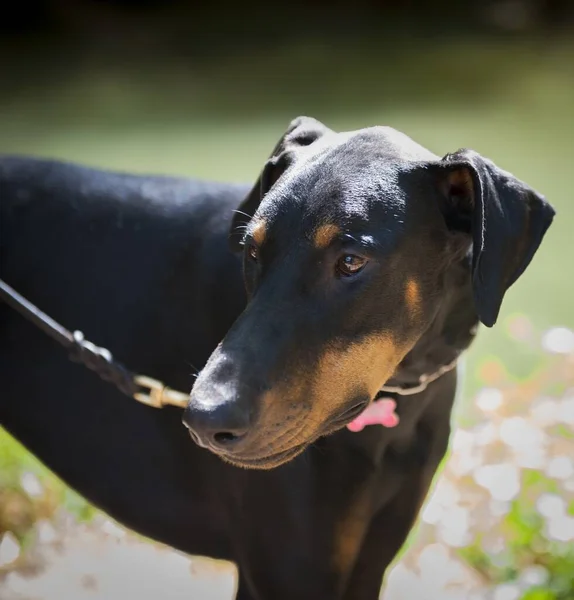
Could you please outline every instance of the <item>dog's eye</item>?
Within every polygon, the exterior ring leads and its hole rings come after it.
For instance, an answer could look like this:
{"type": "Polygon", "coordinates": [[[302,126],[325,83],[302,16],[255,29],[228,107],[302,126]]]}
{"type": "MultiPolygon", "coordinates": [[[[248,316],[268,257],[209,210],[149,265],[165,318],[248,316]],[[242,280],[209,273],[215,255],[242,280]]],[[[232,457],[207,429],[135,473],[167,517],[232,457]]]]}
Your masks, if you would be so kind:
{"type": "Polygon", "coordinates": [[[350,276],[355,274],[362,270],[368,261],[363,257],[357,255],[351,254],[346,254],[339,258],[336,265],[337,271],[340,274],[344,276],[350,276]]]}
{"type": "Polygon", "coordinates": [[[252,261],[257,262],[259,257],[259,252],[258,248],[254,245],[250,244],[247,249],[247,252],[249,257],[252,261]]]}

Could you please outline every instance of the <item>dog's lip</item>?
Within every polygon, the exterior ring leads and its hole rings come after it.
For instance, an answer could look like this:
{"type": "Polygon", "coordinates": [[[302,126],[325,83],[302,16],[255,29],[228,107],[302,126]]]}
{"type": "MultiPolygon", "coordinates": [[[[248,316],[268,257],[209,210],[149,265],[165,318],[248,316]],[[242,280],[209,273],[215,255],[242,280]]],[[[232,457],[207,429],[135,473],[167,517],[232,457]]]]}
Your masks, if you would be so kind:
{"type": "Polygon", "coordinates": [[[223,452],[216,452],[222,459],[236,466],[247,468],[266,468],[278,466],[285,463],[294,458],[306,449],[309,443],[302,443],[285,450],[271,454],[258,457],[244,457],[235,454],[223,452]]]}
{"type": "Polygon", "coordinates": [[[369,401],[365,400],[354,405],[340,414],[328,423],[330,427],[341,425],[341,426],[345,425],[350,422],[367,408],[369,401]]]}
{"type": "MultiPolygon", "coordinates": [[[[278,466],[291,460],[304,451],[319,435],[315,435],[312,439],[289,448],[275,453],[261,456],[243,456],[223,450],[210,447],[208,448],[225,461],[237,466],[245,468],[268,468],[278,466]]],[[[364,400],[355,404],[341,413],[331,420],[326,422],[323,428],[321,435],[325,435],[343,427],[354,420],[358,415],[362,413],[369,404],[369,400],[364,400]]]]}
{"type": "Polygon", "coordinates": [[[225,461],[235,466],[246,468],[260,469],[273,468],[291,460],[301,453],[316,439],[322,435],[326,435],[344,427],[362,413],[369,404],[369,400],[364,400],[355,404],[324,423],[321,433],[313,436],[313,438],[284,450],[270,454],[255,456],[251,453],[244,457],[240,453],[228,452],[223,449],[214,447],[210,445],[199,444],[215,454],[225,461]]]}

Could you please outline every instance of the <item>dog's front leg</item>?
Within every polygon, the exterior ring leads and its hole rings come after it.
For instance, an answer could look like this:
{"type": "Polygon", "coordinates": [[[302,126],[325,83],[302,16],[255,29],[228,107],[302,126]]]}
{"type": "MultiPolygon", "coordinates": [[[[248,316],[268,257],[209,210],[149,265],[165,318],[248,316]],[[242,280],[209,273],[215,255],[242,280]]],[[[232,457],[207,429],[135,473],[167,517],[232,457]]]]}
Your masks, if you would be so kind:
{"type": "MultiPolygon", "coordinates": [[[[231,515],[233,558],[239,572],[238,600],[341,600],[354,563],[355,553],[360,549],[363,536],[355,526],[361,524],[348,518],[351,495],[344,487],[312,468],[317,457],[326,460],[322,454],[311,454],[296,460],[291,464],[271,471],[259,472],[242,471],[237,474],[241,484],[232,495],[237,501],[237,512],[231,515]]],[[[364,523],[364,531],[368,525],[368,518],[364,523]]]]}
{"type": "Polygon", "coordinates": [[[355,567],[349,580],[344,600],[378,600],[384,575],[387,569],[403,545],[415,521],[428,487],[427,477],[421,477],[416,486],[410,481],[390,504],[379,513],[372,522],[356,562],[355,567]]]}
{"type": "MultiPolygon", "coordinates": [[[[286,558],[284,564],[280,567],[283,571],[280,576],[274,577],[273,573],[277,571],[278,564],[268,565],[263,561],[251,568],[240,569],[239,582],[236,600],[338,600],[342,598],[341,586],[334,573],[321,572],[319,568],[309,568],[309,565],[300,564],[297,560],[290,560],[286,558]],[[268,566],[270,571],[265,572],[268,566]]],[[[321,562],[320,558],[317,563],[321,562]]]]}
{"type": "Polygon", "coordinates": [[[426,463],[420,466],[417,473],[413,473],[406,478],[400,489],[388,503],[384,505],[371,521],[343,596],[343,600],[375,600],[379,598],[382,582],[388,568],[404,544],[426,498],[434,475],[439,464],[446,451],[449,434],[447,425],[444,430],[436,429],[441,432],[434,436],[426,463]]]}

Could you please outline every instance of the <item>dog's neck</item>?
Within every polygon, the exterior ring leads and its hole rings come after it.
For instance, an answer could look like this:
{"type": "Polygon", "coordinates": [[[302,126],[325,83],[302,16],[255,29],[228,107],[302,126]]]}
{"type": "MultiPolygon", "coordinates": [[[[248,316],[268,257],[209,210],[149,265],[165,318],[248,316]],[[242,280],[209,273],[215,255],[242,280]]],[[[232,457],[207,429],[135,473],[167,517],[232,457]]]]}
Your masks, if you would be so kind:
{"type": "Polygon", "coordinates": [[[477,332],[479,320],[474,307],[470,277],[469,261],[466,257],[463,261],[453,264],[445,274],[445,288],[444,299],[432,323],[413,348],[405,357],[399,365],[393,376],[385,385],[409,389],[417,386],[426,379],[440,372],[453,364],[462,353],[472,342],[477,332]]]}

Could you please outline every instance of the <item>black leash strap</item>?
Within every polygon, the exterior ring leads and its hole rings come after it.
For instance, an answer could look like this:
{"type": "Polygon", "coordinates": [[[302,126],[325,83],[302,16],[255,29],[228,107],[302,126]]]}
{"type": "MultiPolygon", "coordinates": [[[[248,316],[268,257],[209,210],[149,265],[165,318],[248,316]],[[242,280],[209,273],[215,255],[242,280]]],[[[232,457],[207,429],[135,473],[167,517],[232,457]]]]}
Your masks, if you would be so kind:
{"type": "Polygon", "coordinates": [[[163,383],[148,377],[134,374],[113,358],[109,350],[99,347],[85,339],[81,331],[70,332],[23,297],[10,286],[0,279],[0,299],[36,326],[53,339],[69,350],[69,357],[72,361],[80,363],[92,370],[103,380],[113,384],[125,394],[149,406],[160,408],[168,404],[185,408],[188,400],[188,395],[168,388],[163,383]]]}
{"type": "MultiPolygon", "coordinates": [[[[82,364],[95,372],[104,380],[113,384],[125,394],[148,406],[159,408],[169,405],[185,408],[188,402],[189,395],[167,387],[162,382],[144,375],[135,375],[120,363],[115,360],[109,350],[97,346],[85,339],[83,333],[79,331],[70,332],[35,306],[0,279],[0,299],[18,312],[44,332],[69,350],[71,360],[82,364]]],[[[451,363],[441,366],[433,373],[420,375],[418,385],[408,387],[384,385],[379,392],[403,395],[412,395],[424,391],[428,385],[446,373],[456,368],[458,356],[451,363]]]]}

